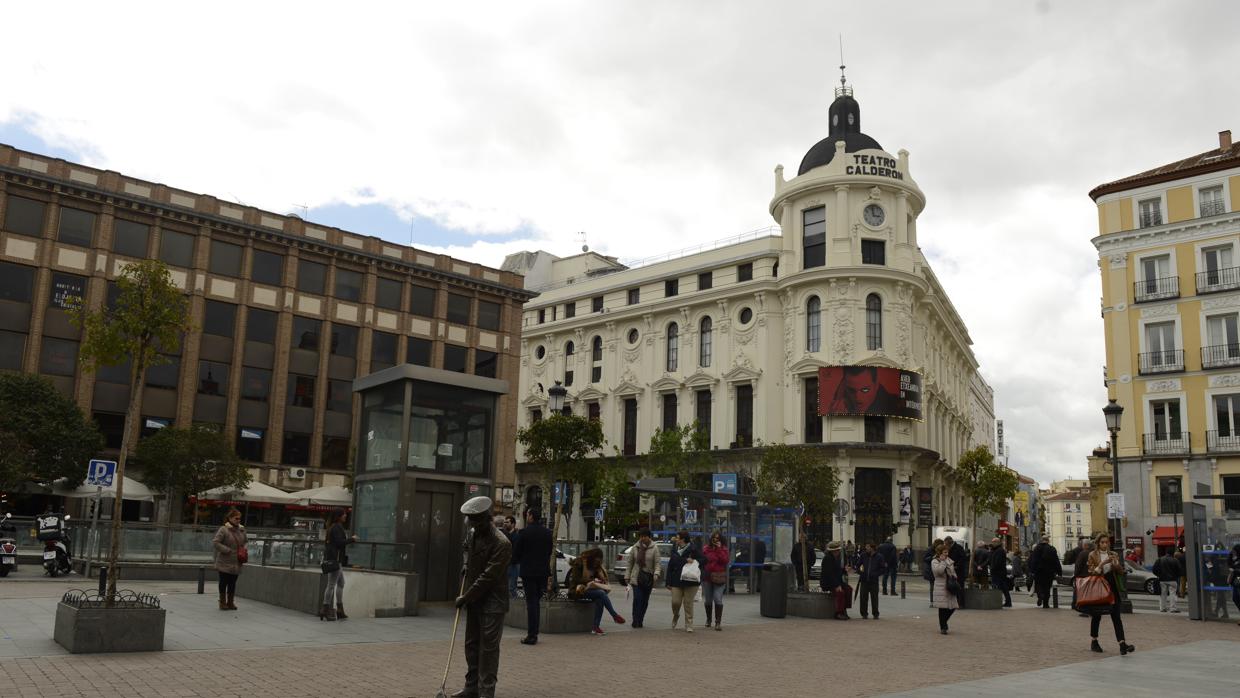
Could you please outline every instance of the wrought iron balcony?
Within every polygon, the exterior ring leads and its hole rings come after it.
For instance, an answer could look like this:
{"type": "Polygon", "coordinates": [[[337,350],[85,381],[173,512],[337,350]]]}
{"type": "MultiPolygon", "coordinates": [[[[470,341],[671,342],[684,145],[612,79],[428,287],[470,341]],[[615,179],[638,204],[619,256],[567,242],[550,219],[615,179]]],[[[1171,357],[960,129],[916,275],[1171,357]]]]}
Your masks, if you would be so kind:
{"type": "Polygon", "coordinates": [[[1190,453],[1190,433],[1185,431],[1173,431],[1169,432],[1144,433],[1144,454],[1151,455],[1182,455],[1190,453]]]}
{"type": "Polygon", "coordinates": [[[1206,369],[1213,368],[1240,366],[1240,344],[1222,344],[1201,347],[1201,355],[1202,367],[1206,369]]]}
{"type": "Polygon", "coordinates": [[[1184,351],[1177,349],[1142,353],[1138,354],[1139,364],[1139,373],[1143,375],[1167,373],[1184,371],[1184,351]]]}
{"type": "Polygon", "coordinates": [[[1160,210],[1159,212],[1147,213],[1141,213],[1139,217],[1140,227],[1144,228],[1156,226],[1164,224],[1160,210]]]}
{"type": "Polygon", "coordinates": [[[1207,451],[1212,453],[1231,452],[1240,452],[1240,434],[1235,430],[1230,430],[1222,433],[1218,431],[1207,431],[1207,451]]]}
{"type": "Polygon", "coordinates": [[[1225,214],[1224,200],[1219,199],[1200,202],[1200,216],[1203,217],[1225,214]]]}
{"type": "Polygon", "coordinates": [[[1196,288],[1198,294],[1214,293],[1240,288],[1240,267],[1231,267],[1196,273],[1196,288]]]}
{"type": "Polygon", "coordinates": [[[1177,275],[1138,281],[1134,283],[1134,297],[1136,303],[1158,300],[1178,298],[1180,293],[1177,275]]]}

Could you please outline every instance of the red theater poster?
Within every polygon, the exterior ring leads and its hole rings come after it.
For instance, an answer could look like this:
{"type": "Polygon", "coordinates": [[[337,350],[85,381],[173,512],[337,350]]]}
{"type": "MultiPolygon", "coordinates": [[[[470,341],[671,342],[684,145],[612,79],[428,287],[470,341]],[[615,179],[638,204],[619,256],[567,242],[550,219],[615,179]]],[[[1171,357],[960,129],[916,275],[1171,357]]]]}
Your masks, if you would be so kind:
{"type": "Polygon", "coordinates": [[[864,415],[898,417],[921,420],[922,416],[921,399],[921,376],[917,373],[894,368],[867,366],[837,366],[819,368],[819,414],[824,416],[837,415],[864,415]]]}

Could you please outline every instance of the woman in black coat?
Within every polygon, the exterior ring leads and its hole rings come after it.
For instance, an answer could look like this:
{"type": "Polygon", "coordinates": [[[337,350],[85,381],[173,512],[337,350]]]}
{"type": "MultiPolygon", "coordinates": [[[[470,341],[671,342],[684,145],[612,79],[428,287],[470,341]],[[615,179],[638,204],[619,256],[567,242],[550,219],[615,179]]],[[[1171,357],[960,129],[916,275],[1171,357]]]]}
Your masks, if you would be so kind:
{"type": "Polygon", "coordinates": [[[348,511],[338,510],[332,514],[326,536],[324,556],[324,563],[336,562],[335,571],[325,572],[327,580],[322,607],[319,614],[320,619],[330,621],[347,619],[343,605],[343,594],[344,584],[343,569],[347,564],[346,547],[357,540],[356,536],[350,536],[345,529],[348,517],[348,511]],[[333,596],[336,602],[333,608],[333,596]]]}
{"type": "Polygon", "coordinates": [[[672,628],[675,629],[678,623],[682,606],[685,614],[685,631],[693,633],[693,614],[695,598],[701,583],[702,570],[705,560],[702,554],[692,544],[690,534],[682,530],[676,536],[669,559],[667,571],[666,584],[671,593],[673,616],[672,628]],[[696,561],[699,569],[699,578],[695,580],[682,579],[682,573],[685,566],[690,560],[696,561]]]}

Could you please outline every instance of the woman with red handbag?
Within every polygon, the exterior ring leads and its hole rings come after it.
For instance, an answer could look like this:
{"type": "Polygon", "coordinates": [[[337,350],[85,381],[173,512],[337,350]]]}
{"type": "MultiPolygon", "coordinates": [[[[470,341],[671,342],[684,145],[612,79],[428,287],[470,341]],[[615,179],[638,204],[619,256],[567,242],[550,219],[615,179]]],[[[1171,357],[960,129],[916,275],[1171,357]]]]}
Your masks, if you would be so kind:
{"type": "Polygon", "coordinates": [[[241,523],[241,513],[234,508],[230,508],[226,515],[225,523],[219,528],[213,538],[213,546],[215,553],[215,567],[218,576],[219,596],[219,610],[237,610],[234,601],[237,580],[243,564],[248,560],[246,545],[247,539],[244,527],[241,523]]]}
{"type": "Polygon", "coordinates": [[[1122,656],[1135,651],[1135,647],[1126,643],[1121,615],[1122,597],[1122,585],[1118,583],[1117,575],[1125,574],[1125,568],[1121,557],[1111,549],[1112,539],[1109,534],[1103,533],[1097,536],[1094,549],[1089,555],[1087,563],[1088,576],[1075,579],[1078,608],[1089,613],[1091,620],[1091,652],[1104,652],[1097,639],[1102,615],[1109,613],[1122,656]]]}
{"type": "Polygon", "coordinates": [[[720,532],[716,530],[711,534],[708,544],[701,550],[706,562],[703,567],[704,576],[701,585],[706,615],[706,628],[712,627],[712,612],[715,631],[720,631],[723,611],[723,598],[726,587],[729,558],[729,552],[720,532]]]}

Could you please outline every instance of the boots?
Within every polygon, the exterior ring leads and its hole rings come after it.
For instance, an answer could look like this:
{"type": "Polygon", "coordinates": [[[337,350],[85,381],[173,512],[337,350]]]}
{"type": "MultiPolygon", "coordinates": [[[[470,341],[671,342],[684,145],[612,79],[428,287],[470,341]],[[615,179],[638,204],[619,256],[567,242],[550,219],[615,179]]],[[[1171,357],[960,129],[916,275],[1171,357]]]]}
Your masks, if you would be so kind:
{"type": "Polygon", "coordinates": [[[705,627],[710,629],[712,622],[712,612],[713,606],[710,603],[704,604],[706,622],[705,620],[705,627]]]}
{"type": "Polygon", "coordinates": [[[330,606],[324,603],[319,610],[318,616],[321,621],[329,619],[327,618],[331,610],[330,606]]]}
{"type": "Polygon", "coordinates": [[[230,591],[227,595],[227,610],[238,610],[235,605],[234,600],[235,592],[230,591]]]}
{"type": "Polygon", "coordinates": [[[219,597],[219,610],[228,610],[227,600],[226,596],[224,592],[220,592],[219,597]]]}
{"type": "Polygon", "coordinates": [[[338,603],[336,609],[336,618],[340,620],[344,620],[348,618],[343,607],[343,603],[338,603]]]}
{"type": "Polygon", "coordinates": [[[1135,651],[1135,647],[1125,642],[1120,642],[1120,650],[1121,656],[1126,655],[1135,651]]]}
{"type": "Polygon", "coordinates": [[[1103,651],[1097,639],[1093,639],[1091,642],[1090,649],[1093,652],[1102,653],[1103,651]]]}
{"type": "Polygon", "coordinates": [[[716,605],[714,608],[714,626],[716,631],[721,631],[721,621],[723,610],[723,605],[716,605]]]}

